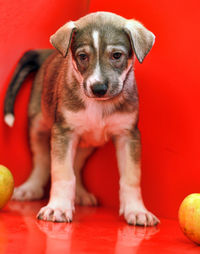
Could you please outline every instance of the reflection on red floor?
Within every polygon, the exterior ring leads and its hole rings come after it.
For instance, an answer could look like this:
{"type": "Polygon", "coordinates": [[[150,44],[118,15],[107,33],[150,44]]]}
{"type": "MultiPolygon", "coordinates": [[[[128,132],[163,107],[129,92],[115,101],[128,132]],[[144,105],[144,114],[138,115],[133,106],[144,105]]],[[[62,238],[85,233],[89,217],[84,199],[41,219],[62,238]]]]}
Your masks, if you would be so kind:
{"type": "Polygon", "coordinates": [[[68,253],[77,254],[91,253],[94,254],[103,253],[130,254],[139,253],[146,254],[168,254],[166,253],[195,254],[200,253],[200,247],[189,241],[182,233],[179,228],[177,221],[161,219],[161,224],[157,227],[148,228],[128,226],[122,218],[118,216],[118,212],[107,208],[97,207],[98,208],[77,207],[73,223],[69,224],[65,223],[55,223],[38,221],[35,216],[41,206],[44,205],[44,202],[21,202],[11,201],[7,207],[0,211],[0,254],[16,254],[34,254],[68,253]]]}

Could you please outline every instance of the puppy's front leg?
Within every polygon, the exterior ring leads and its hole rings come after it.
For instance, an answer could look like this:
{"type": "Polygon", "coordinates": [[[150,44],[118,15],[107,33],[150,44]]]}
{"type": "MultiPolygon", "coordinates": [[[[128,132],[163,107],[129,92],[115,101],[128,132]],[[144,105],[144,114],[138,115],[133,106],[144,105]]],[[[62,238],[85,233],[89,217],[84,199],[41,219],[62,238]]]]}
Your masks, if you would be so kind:
{"type": "Polygon", "coordinates": [[[61,222],[68,222],[72,221],[72,214],[74,209],[75,191],[75,177],[73,167],[74,157],[78,139],[69,129],[58,125],[59,124],[54,124],[52,129],[51,140],[51,186],[50,199],[48,205],[44,207],[39,211],[38,215],[38,219],[50,221],[61,222]]]}
{"type": "Polygon", "coordinates": [[[116,137],[115,142],[117,151],[117,155],[118,163],[120,174],[120,214],[124,214],[125,219],[129,224],[147,226],[151,226],[155,225],[160,221],[156,217],[145,208],[142,198],[140,184],[141,173],[140,162],[140,134],[138,129],[135,130],[126,135],[116,137]]]}

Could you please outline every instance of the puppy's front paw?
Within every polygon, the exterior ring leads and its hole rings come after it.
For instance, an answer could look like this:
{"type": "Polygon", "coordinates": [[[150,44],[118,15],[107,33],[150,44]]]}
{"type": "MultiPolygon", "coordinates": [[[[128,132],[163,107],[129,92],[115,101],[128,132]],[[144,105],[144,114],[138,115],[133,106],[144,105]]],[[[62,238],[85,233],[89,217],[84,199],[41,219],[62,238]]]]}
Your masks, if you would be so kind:
{"type": "Polygon", "coordinates": [[[158,218],[150,212],[148,210],[140,211],[135,211],[133,210],[126,214],[124,214],[124,216],[128,224],[132,225],[147,226],[154,226],[158,224],[160,222],[158,218]]]}
{"type": "Polygon", "coordinates": [[[26,182],[20,186],[15,188],[14,191],[12,198],[14,200],[24,201],[29,200],[37,200],[42,198],[44,194],[44,192],[43,187],[39,186],[38,186],[33,183],[26,182]]]}
{"type": "Polygon", "coordinates": [[[39,213],[37,214],[37,218],[41,220],[56,222],[68,222],[68,223],[72,221],[73,214],[73,210],[71,209],[54,208],[49,205],[46,206],[40,209],[39,213]]]}

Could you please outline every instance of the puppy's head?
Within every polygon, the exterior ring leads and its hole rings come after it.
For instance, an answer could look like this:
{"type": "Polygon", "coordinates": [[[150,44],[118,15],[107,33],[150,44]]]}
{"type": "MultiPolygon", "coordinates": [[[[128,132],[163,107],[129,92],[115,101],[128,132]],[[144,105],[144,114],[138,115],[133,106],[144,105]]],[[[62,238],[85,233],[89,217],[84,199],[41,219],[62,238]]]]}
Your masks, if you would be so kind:
{"type": "Polygon", "coordinates": [[[140,63],[141,63],[154,44],[155,36],[140,23],[134,20],[128,20],[114,14],[106,12],[98,12],[87,15],[75,22],[69,22],[60,28],[55,34],[51,36],[50,40],[53,46],[65,57],[67,56],[69,49],[71,49],[73,65],[75,69],[82,77],[84,90],[86,96],[100,100],[106,100],[114,97],[120,94],[123,88],[127,76],[133,65],[133,56],[135,54],[140,63]]]}

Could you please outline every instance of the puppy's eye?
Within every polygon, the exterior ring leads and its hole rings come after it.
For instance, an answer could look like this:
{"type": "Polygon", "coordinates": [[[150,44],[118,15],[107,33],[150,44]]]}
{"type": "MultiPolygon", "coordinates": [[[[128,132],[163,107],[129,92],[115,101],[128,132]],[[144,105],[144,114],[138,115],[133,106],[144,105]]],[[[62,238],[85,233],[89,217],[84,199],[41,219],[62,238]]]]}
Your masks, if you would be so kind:
{"type": "Polygon", "coordinates": [[[112,59],[115,60],[119,60],[121,58],[122,54],[121,52],[114,52],[112,55],[112,59]]]}
{"type": "Polygon", "coordinates": [[[89,57],[88,56],[88,55],[84,53],[81,53],[78,55],[80,60],[83,61],[87,61],[89,57]]]}

